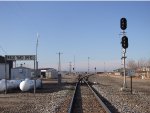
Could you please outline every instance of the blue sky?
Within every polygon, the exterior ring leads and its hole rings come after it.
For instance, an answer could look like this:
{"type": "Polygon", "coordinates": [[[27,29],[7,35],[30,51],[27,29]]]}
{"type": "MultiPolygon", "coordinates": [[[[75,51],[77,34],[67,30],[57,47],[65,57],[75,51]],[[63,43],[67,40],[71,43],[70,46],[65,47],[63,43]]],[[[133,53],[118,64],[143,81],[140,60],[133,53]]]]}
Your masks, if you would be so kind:
{"type": "Polygon", "coordinates": [[[126,30],[129,43],[129,47],[127,50],[127,59],[131,59],[138,60],[142,58],[146,59],[150,59],[150,45],[149,47],[150,39],[150,1],[144,2],[112,2],[114,1],[106,2],[99,1],[93,2],[85,2],[78,1],[74,2],[70,1],[64,2],[51,2],[53,1],[45,2],[6,2],[0,1],[0,47],[0,54],[5,55],[6,53],[2,51],[1,47],[6,51],[8,55],[14,55],[35,54],[36,37],[37,31],[39,34],[38,55],[39,67],[53,67],[57,69],[58,65],[58,51],[62,52],[61,58],[62,70],[69,70],[69,64],[70,60],[73,64],[74,55],[76,60],[76,70],[82,70],[87,71],[88,57],[90,57],[90,70],[93,71],[95,66],[100,71],[104,71],[104,67],[109,70],[116,68],[121,67],[121,55],[122,57],[121,48],[121,36],[119,36],[121,31],[120,26],[120,18],[125,17],[127,18],[128,26],[126,30]]]}

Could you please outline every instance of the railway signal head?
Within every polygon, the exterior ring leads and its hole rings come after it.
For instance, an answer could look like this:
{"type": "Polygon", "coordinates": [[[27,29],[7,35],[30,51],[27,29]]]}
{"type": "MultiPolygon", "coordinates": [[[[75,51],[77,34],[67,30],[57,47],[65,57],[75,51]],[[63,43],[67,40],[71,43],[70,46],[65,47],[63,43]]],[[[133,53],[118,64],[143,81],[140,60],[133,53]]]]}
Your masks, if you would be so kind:
{"type": "Polygon", "coordinates": [[[122,46],[124,49],[128,48],[128,38],[125,36],[122,37],[122,40],[121,44],[122,42],[122,46]]]}
{"type": "Polygon", "coordinates": [[[124,30],[127,28],[127,22],[126,18],[121,18],[120,23],[120,27],[123,31],[124,30]]]}

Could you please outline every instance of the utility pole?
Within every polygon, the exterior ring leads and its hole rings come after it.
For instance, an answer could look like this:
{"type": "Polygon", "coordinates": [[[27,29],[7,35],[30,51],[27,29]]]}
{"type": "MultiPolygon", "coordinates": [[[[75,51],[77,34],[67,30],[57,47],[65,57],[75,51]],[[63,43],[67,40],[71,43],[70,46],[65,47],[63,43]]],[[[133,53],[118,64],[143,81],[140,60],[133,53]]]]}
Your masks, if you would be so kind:
{"type": "Polygon", "coordinates": [[[5,94],[7,94],[7,68],[6,65],[7,67],[7,63],[6,54],[5,56],[5,94]]]}
{"type": "Polygon", "coordinates": [[[73,62],[69,62],[69,72],[71,76],[72,64],[71,63],[73,62]]]}
{"type": "Polygon", "coordinates": [[[38,63],[37,58],[38,46],[38,42],[39,34],[37,32],[37,36],[36,49],[36,54],[34,62],[35,75],[34,84],[34,95],[36,92],[36,79],[38,72],[37,73],[38,69],[38,63]],[[35,70],[35,68],[36,68],[36,69],[35,70]]]}
{"type": "Polygon", "coordinates": [[[105,61],[104,63],[104,75],[105,73],[105,61]]]}
{"type": "Polygon", "coordinates": [[[75,62],[75,55],[74,57],[74,65],[73,70],[75,75],[76,75],[76,71],[75,62]]]}
{"type": "Polygon", "coordinates": [[[16,60],[14,61],[15,63],[15,69],[16,67],[16,60]]]}
{"type": "Polygon", "coordinates": [[[38,57],[37,53],[38,51],[38,42],[39,34],[37,32],[37,38],[36,49],[36,77],[37,77],[38,65],[38,61],[37,60],[38,60],[37,56],[38,57]]]}
{"type": "Polygon", "coordinates": [[[60,55],[64,53],[59,53],[61,52],[57,53],[59,55],[59,59],[58,70],[58,84],[61,84],[61,62],[60,55]]]}
{"type": "Polygon", "coordinates": [[[88,73],[89,75],[90,67],[90,62],[89,64],[90,57],[88,57],[88,73]]]}
{"type": "Polygon", "coordinates": [[[59,61],[58,68],[58,72],[61,72],[61,62],[60,55],[64,53],[59,53],[61,52],[57,53],[59,56],[59,61]]]}
{"type": "Polygon", "coordinates": [[[96,67],[94,68],[95,70],[95,76],[97,74],[96,67]]]}

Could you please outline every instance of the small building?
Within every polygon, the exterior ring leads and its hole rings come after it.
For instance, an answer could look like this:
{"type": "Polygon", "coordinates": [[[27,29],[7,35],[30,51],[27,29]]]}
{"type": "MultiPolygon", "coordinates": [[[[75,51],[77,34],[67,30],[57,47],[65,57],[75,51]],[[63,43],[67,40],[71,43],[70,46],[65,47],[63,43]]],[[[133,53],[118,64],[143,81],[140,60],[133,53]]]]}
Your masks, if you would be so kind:
{"type": "Polygon", "coordinates": [[[5,63],[0,63],[0,79],[5,79],[5,74],[6,74],[6,78],[9,79],[9,64],[6,64],[6,73],[5,72],[5,63]]]}
{"type": "Polygon", "coordinates": [[[114,75],[118,75],[117,76],[121,75],[121,72],[114,72],[114,75]]]}
{"type": "Polygon", "coordinates": [[[142,76],[150,78],[150,66],[145,66],[137,68],[136,72],[138,76],[142,76]]]}
{"type": "Polygon", "coordinates": [[[150,66],[142,66],[144,67],[141,67],[137,70],[144,71],[142,72],[150,71],[150,66]]]}
{"type": "Polygon", "coordinates": [[[31,78],[31,74],[32,70],[29,68],[24,67],[20,66],[21,67],[12,68],[11,71],[11,79],[20,79],[31,78]]]}
{"type": "Polygon", "coordinates": [[[39,69],[41,70],[41,74],[42,78],[51,78],[55,79],[58,78],[58,73],[56,69],[52,68],[41,68],[43,69],[39,69]]]}
{"type": "Polygon", "coordinates": [[[0,57],[0,79],[4,79],[5,77],[5,64],[6,62],[6,73],[7,79],[10,79],[11,77],[11,69],[13,66],[13,61],[7,61],[5,62],[5,57],[1,56],[0,57]]]}
{"type": "MultiPolygon", "coordinates": [[[[115,75],[122,75],[123,77],[124,73],[124,69],[122,68],[114,70],[113,70],[115,75]]],[[[135,70],[133,69],[127,69],[126,67],[126,76],[134,76],[135,74],[135,70]]]]}
{"type": "Polygon", "coordinates": [[[123,68],[118,68],[120,69],[113,70],[114,74],[119,76],[122,75],[123,75],[123,68]]]}

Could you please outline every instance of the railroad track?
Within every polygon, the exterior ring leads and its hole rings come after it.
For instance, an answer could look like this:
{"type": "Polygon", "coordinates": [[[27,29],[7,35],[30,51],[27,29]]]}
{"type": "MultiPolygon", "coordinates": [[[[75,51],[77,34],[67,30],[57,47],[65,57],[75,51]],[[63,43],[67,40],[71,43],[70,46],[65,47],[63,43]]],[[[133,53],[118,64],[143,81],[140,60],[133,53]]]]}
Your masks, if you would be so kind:
{"type": "Polygon", "coordinates": [[[111,113],[110,111],[97,95],[92,89],[88,83],[83,79],[82,80],[80,79],[78,83],[76,85],[75,91],[70,105],[68,113],[111,113]]]}

